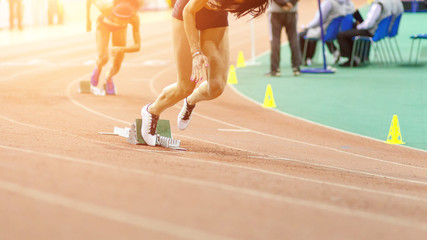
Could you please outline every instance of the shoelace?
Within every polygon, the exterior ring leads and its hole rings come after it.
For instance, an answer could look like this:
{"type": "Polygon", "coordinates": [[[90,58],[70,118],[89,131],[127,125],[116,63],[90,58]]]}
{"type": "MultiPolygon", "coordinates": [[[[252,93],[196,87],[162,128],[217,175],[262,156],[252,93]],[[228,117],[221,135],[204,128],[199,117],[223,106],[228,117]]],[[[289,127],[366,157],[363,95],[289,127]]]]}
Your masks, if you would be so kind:
{"type": "Polygon", "coordinates": [[[194,109],[195,105],[196,104],[192,105],[186,104],[186,110],[184,116],[183,115],[182,120],[188,120],[191,114],[193,109],[194,109]]]}
{"type": "Polygon", "coordinates": [[[150,135],[155,135],[156,133],[157,124],[159,119],[159,116],[152,114],[151,115],[151,122],[149,131],[150,135]]]}

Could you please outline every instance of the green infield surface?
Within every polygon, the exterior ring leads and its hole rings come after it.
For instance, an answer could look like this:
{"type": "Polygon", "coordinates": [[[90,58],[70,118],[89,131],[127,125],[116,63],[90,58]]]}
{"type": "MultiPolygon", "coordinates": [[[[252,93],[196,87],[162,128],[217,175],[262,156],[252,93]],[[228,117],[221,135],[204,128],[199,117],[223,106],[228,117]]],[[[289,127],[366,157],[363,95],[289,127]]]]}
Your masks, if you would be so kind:
{"type": "MultiPolygon", "coordinates": [[[[287,43],[282,45],[281,58],[281,77],[268,77],[263,75],[270,70],[270,53],[268,52],[260,56],[255,60],[257,64],[235,69],[238,84],[233,85],[237,91],[263,105],[267,90],[267,86],[270,84],[277,110],[298,117],[330,127],[381,140],[386,142],[391,126],[393,116],[397,115],[402,138],[406,146],[423,150],[427,150],[427,40],[422,40],[419,55],[418,63],[414,65],[414,53],[410,64],[409,59],[412,40],[410,35],[427,33],[427,29],[422,20],[427,18],[427,13],[403,13],[398,35],[396,38],[402,55],[403,61],[381,64],[374,60],[374,51],[371,47],[370,64],[354,68],[340,67],[332,64],[332,56],[325,47],[328,66],[336,69],[336,73],[328,74],[302,74],[298,77],[293,76],[290,64],[290,52],[287,43]]],[[[322,68],[321,47],[319,43],[312,67],[322,68]]],[[[390,39],[385,39],[381,41],[383,45],[390,39]]],[[[415,51],[418,45],[414,44],[415,51]]],[[[303,65],[302,69],[308,68],[303,65]]],[[[395,46],[394,53],[397,54],[395,46]]]]}

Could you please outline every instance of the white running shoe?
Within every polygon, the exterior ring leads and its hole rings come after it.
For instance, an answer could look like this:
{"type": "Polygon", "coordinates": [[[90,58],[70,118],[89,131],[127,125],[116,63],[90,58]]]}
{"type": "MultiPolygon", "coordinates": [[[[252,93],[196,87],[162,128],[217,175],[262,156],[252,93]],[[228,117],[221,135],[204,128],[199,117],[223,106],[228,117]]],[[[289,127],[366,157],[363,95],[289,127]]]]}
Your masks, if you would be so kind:
{"type": "Polygon", "coordinates": [[[193,110],[196,105],[190,105],[187,103],[187,99],[185,97],[184,102],[184,104],[178,116],[177,121],[178,128],[181,130],[185,130],[188,126],[190,122],[191,118],[191,114],[193,110]]]}
{"type": "Polygon", "coordinates": [[[148,108],[150,104],[148,104],[141,109],[142,122],[141,127],[141,134],[145,142],[150,146],[155,146],[156,144],[157,136],[156,131],[157,127],[157,123],[159,119],[159,116],[152,114],[148,112],[148,108]]]}

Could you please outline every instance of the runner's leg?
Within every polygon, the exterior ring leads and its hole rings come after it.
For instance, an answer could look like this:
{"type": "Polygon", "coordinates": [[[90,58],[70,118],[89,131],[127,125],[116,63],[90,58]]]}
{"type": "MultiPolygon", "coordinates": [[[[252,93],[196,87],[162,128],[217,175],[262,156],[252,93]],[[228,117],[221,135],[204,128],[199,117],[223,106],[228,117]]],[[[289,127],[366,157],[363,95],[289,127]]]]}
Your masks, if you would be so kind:
{"type": "Polygon", "coordinates": [[[196,83],[190,80],[192,69],[192,58],[190,49],[184,28],[183,21],[178,20],[173,17],[173,41],[174,47],[175,61],[177,65],[177,70],[178,78],[176,82],[164,88],[153,104],[151,104],[149,108],[149,112],[158,116],[166,109],[174,105],[192,93],[196,85],[196,83]]]}
{"type": "Polygon", "coordinates": [[[96,65],[99,71],[101,71],[103,66],[108,62],[108,48],[110,37],[110,32],[104,27],[99,23],[97,23],[96,34],[96,41],[98,56],[96,63],[96,65]]]}
{"type": "MultiPolygon", "coordinates": [[[[124,57],[124,53],[120,53],[120,54],[115,55],[113,59],[113,64],[110,70],[107,74],[107,78],[106,76],[107,81],[111,81],[112,77],[118,73],[121,67],[124,57]]],[[[112,45],[114,46],[121,47],[125,47],[126,45],[126,37],[127,33],[126,29],[124,29],[112,33],[112,45]]]]}
{"type": "Polygon", "coordinates": [[[187,97],[188,104],[193,105],[201,101],[205,101],[215,99],[221,95],[227,83],[228,70],[229,64],[229,50],[228,27],[222,27],[220,28],[214,28],[205,30],[201,32],[201,44],[202,52],[209,58],[209,63],[208,80],[201,83],[199,87],[195,89],[191,95],[187,97]]]}

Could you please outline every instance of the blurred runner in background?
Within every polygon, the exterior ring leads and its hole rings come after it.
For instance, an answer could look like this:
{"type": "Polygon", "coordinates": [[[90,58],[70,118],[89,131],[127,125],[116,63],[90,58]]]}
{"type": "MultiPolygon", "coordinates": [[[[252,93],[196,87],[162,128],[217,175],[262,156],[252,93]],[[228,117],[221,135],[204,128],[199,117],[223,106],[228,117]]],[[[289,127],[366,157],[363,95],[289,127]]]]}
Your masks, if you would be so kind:
{"type": "Polygon", "coordinates": [[[64,12],[62,0],[48,0],[48,23],[49,25],[53,25],[54,23],[55,15],[57,18],[57,24],[63,24],[64,22],[64,12]]]}
{"type": "Polygon", "coordinates": [[[9,0],[9,13],[10,29],[13,30],[15,26],[15,18],[16,18],[19,30],[23,30],[22,21],[22,15],[23,11],[22,4],[22,0],[9,0]]]}
{"type": "Polygon", "coordinates": [[[116,95],[116,90],[112,79],[119,71],[124,57],[124,53],[135,52],[140,51],[140,20],[137,11],[141,5],[142,1],[140,0],[87,0],[87,32],[91,31],[91,25],[90,11],[92,3],[97,6],[101,13],[96,22],[96,39],[98,54],[96,65],[91,78],[91,91],[93,92],[97,90],[96,86],[98,85],[99,77],[103,67],[108,62],[109,56],[109,48],[110,36],[112,36],[112,48],[110,49],[113,60],[113,65],[106,75],[106,95],[116,95]],[[129,23],[132,27],[134,44],[126,47],[127,27],[129,23]]]}

